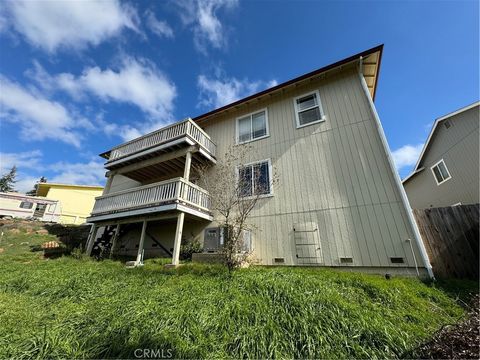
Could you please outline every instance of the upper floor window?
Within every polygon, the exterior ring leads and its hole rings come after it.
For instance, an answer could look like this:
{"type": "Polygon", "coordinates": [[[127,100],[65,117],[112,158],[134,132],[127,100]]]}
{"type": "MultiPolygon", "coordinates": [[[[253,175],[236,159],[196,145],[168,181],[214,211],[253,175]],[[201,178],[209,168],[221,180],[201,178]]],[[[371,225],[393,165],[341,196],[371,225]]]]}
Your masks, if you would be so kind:
{"type": "Polygon", "coordinates": [[[266,109],[238,118],[237,119],[237,143],[243,143],[267,137],[268,135],[268,127],[267,110],[266,109]]]}
{"type": "Polygon", "coordinates": [[[294,103],[296,116],[296,122],[297,128],[320,122],[325,120],[325,118],[322,107],[318,90],[310,93],[299,96],[294,99],[294,103]]]}
{"type": "Polygon", "coordinates": [[[437,185],[439,185],[444,182],[451,178],[451,176],[445,164],[443,159],[442,159],[433,166],[431,168],[432,171],[434,176],[437,183],[437,185]]]}
{"type": "Polygon", "coordinates": [[[271,166],[270,159],[258,162],[241,166],[238,170],[239,192],[241,197],[247,197],[261,195],[272,195],[271,176],[271,166]]]}

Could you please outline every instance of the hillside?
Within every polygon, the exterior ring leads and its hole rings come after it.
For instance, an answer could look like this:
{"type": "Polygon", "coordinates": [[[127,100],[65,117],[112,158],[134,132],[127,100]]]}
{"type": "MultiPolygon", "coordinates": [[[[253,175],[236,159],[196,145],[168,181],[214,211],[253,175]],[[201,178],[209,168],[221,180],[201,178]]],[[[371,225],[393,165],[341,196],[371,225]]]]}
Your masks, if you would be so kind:
{"type": "Polygon", "coordinates": [[[48,234],[25,233],[22,229],[15,231],[5,230],[0,246],[0,358],[134,358],[139,349],[151,349],[164,357],[185,358],[279,358],[393,358],[405,356],[444,325],[454,323],[463,318],[465,312],[453,299],[475,289],[474,283],[450,284],[450,292],[446,292],[436,285],[427,285],[415,279],[395,278],[388,280],[378,276],[345,273],[323,269],[287,268],[253,268],[236,271],[230,278],[222,267],[188,264],[176,269],[165,269],[160,260],[147,261],[144,268],[126,269],[120,262],[110,261],[96,262],[79,256],[45,260],[39,252],[30,252],[31,247],[56,238],[48,234]]]}

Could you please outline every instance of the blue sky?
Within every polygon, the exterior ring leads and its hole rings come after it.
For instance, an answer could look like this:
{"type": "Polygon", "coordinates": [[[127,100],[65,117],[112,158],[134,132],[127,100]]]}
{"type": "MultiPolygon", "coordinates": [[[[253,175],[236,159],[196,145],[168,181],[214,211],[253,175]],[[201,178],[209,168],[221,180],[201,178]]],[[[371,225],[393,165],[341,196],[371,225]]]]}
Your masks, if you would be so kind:
{"type": "Polygon", "coordinates": [[[232,0],[178,1],[156,2],[111,1],[5,2],[0,3],[0,169],[3,173],[15,163],[19,169],[17,190],[29,190],[40,176],[46,176],[49,181],[83,184],[104,184],[103,161],[96,155],[117,144],[170,122],[198,115],[219,106],[380,44],[385,44],[376,101],[376,105],[401,175],[407,175],[415,161],[434,119],[479,99],[479,10],[477,1],[390,1],[356,1],[344,2],[322,1],[240,1],[232,0]]]}

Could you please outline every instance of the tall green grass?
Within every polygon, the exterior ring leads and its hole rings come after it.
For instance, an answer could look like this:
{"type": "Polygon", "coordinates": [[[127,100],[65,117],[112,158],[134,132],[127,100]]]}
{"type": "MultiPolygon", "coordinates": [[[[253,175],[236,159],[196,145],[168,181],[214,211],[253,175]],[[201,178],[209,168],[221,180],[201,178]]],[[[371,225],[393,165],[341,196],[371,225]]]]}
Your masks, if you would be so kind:
{"type": "Polygon", "coordinates": [[[231,277],[222,267],[191,264],[175,269],[165,269],[158,260],[149,260],[143,268],[127,269],[120,263],[112,261],[95,262],[88,259],[63,258],[45,261],[33,254],[5,253],[0,255],[0,358],[134,358],[136,349],[172,350],[174,358],[399,358],[444,324],[456,322],[465,313],[448,294],[432,285],[427,285],[415,279],[397,278],[386,280],[378,276],[344,273],[322,269],[282,268],[254,268],[235,271],[231,277]]]}

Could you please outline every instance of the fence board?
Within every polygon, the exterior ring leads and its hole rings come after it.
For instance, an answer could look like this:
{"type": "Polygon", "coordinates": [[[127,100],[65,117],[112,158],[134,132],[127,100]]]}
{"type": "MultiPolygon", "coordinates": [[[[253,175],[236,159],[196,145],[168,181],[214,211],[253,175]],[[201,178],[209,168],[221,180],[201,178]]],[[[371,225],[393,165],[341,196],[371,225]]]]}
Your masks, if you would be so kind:
{"type": "Polygon", "coordinates": [[[435,276],[441,278],[466,278],[479,279],[479,227],[480,205],[475,203],[474,205],[463,205],[452,207],[421,209],[415,209],[413,212],[429,257],[435,276]]]}

